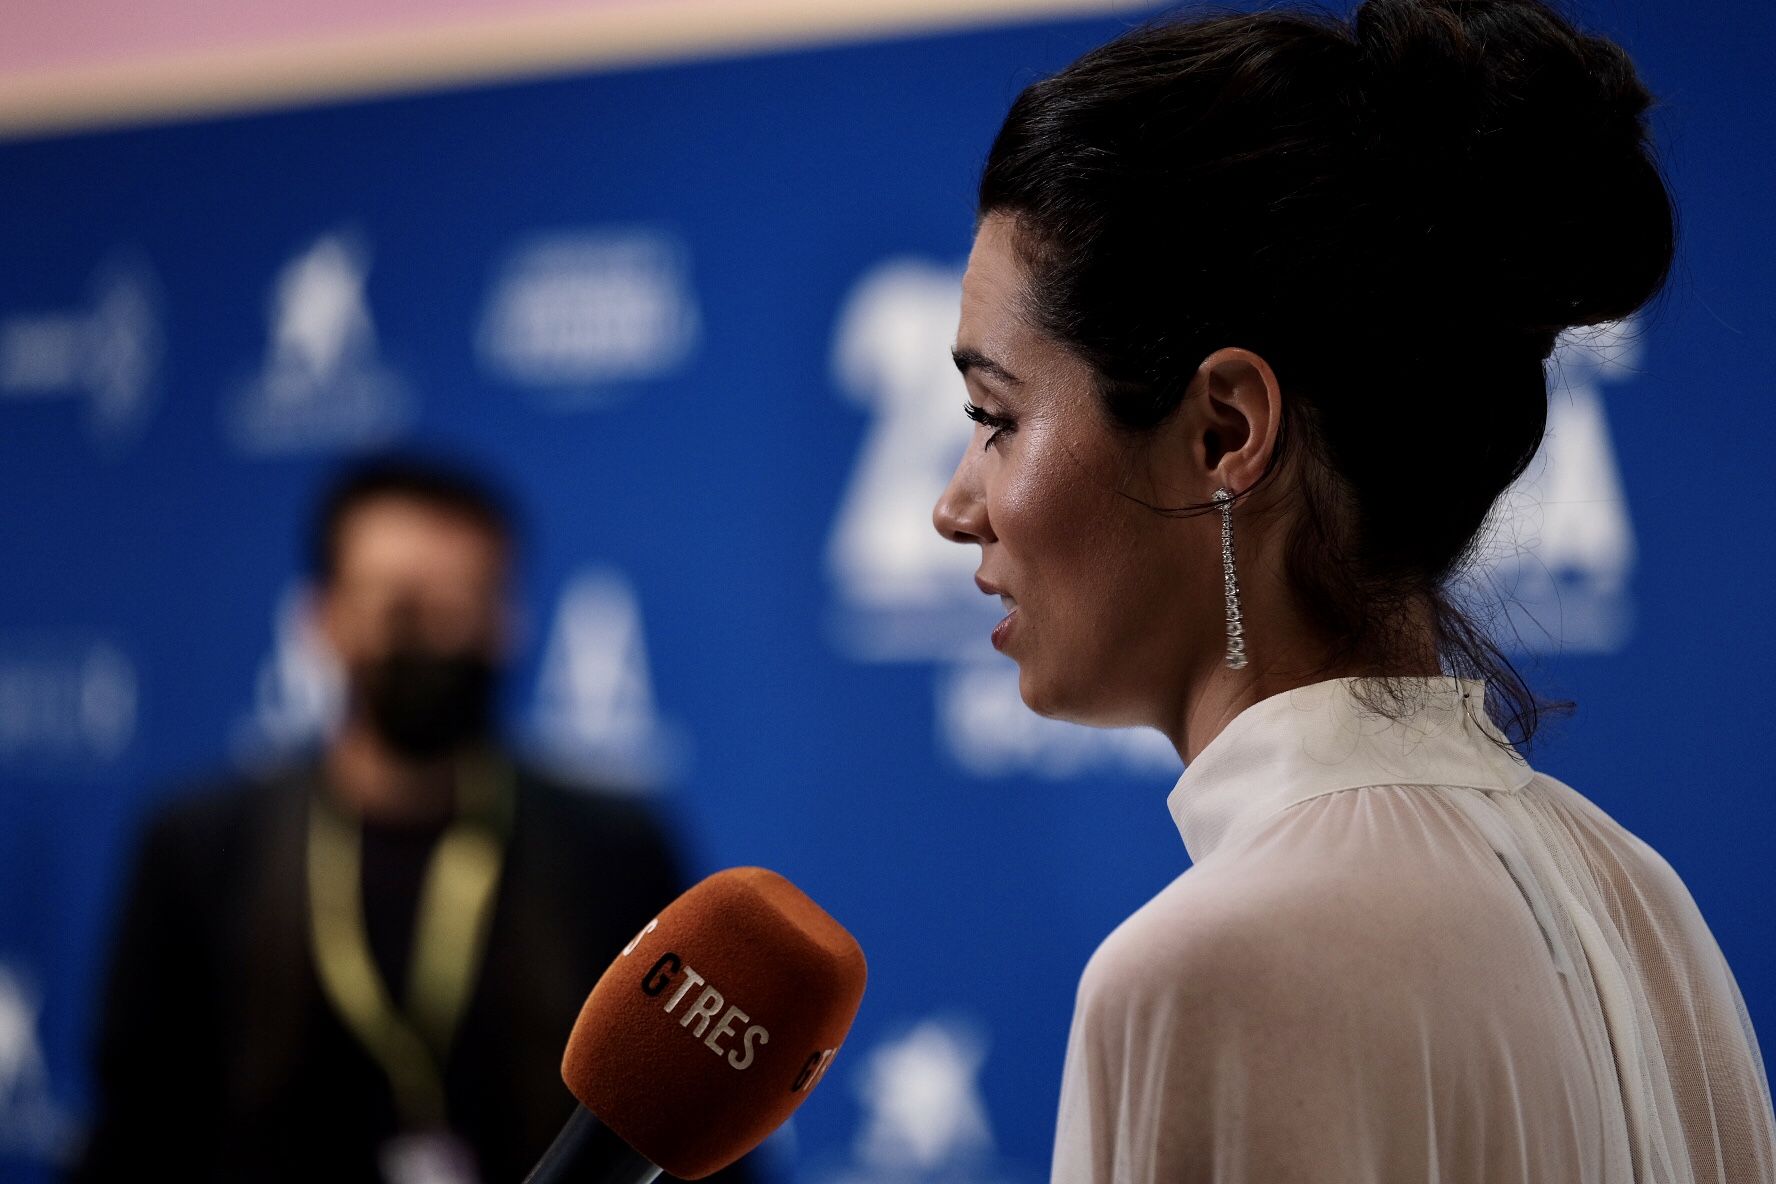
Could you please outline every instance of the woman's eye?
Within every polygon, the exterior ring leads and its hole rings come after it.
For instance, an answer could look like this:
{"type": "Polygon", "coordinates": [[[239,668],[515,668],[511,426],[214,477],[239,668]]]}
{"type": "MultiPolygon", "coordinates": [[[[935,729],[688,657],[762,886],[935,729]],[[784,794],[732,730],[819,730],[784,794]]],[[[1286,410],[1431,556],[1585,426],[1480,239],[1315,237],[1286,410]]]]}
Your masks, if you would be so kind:
{"type": "Polygon", "coordinates": [[[1004,434],[1012,430],[1015,426],[1010,420],[987,411],[971,401],[966,401],[964,407],[965,413],[972,421],[992,429],[983,446],[983,450],[990,447],[1004,434]]]}

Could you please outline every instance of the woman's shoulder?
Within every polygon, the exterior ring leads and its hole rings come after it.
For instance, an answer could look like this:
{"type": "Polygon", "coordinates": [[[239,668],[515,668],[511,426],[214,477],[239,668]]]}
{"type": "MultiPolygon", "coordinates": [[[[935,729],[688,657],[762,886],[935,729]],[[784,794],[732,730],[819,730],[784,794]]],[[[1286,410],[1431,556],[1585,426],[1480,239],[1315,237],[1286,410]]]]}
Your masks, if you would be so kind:
{"type": "Polygon", "coordinates": [[[1372,787],[1328,795],[1289,808],[1233,849],[1223,849],[1180,875],[1124,921],[1099,945],[1080,983],[1080,1004],[1121,1008],[1201,999],[1236,1000],[1247,1009],[1268,1003],[1290,1009],[1309,997],[1319,1004],[1359,1001],[1386,992],[1429,989],[1455,965],[1479,964],[1502,948],[1526,948],[1520,899],[1488,848],[1425,787],[1372,787]]]}

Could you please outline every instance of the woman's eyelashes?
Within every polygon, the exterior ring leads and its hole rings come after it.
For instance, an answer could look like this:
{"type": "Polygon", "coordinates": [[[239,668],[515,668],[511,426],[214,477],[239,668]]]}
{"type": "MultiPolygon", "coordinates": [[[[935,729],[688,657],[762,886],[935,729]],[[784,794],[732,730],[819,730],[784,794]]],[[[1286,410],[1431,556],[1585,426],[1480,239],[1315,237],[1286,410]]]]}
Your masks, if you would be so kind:
{"type": "Polygon", "coordinates": [[[964,407],[965,414],[974,422],[992,430],[983,445],[983,450],[989,447],[1004,434],[1014,430],[1015,425],[1011,420],[987,411],[970,400],[965,402],[964,407]]]}

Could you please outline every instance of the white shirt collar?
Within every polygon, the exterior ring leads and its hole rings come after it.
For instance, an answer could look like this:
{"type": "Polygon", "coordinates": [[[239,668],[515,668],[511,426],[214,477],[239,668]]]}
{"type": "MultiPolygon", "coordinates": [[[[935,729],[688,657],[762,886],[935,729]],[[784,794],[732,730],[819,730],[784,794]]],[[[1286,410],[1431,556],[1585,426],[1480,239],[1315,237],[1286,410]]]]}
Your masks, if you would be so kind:
{"type": "Polygon", "coordinates": [[[1423,688],[1422,703],[1400,722],[1366,711],[1352,694],[1356,676],[1327,680],[1270,696],[1242,710],[1189,764],[1166,800],[1192,861],[1198,863],[1229,837],[1302,800],[1341,790],[1378,785],[1414,784],[1463,786],[1490,792],[1516,793],[1535,773],[1515,750],[1492,742],[1504,735],[1485,710],[1485,681],[1451,676],[1413,677],[1397,680],[1410,689],[1423,688]]]}

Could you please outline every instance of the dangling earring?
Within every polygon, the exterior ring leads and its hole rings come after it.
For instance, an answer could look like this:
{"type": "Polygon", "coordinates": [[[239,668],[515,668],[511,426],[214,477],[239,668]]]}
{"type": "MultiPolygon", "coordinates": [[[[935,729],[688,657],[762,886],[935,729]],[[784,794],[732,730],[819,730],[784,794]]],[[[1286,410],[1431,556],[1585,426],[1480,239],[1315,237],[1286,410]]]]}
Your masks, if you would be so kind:
{"type": "Polygon", "coordinates": [[[1221,508],[1221,542],[1228,646],[1225,664],[1231,669],[1242,669],[1246,664],[1245,642],[1232,544],[1231,508],[1233,497],[1231,491],[1223,487],[1216,490],[1214,500],[1221,508]]]}

